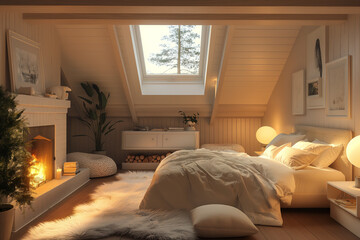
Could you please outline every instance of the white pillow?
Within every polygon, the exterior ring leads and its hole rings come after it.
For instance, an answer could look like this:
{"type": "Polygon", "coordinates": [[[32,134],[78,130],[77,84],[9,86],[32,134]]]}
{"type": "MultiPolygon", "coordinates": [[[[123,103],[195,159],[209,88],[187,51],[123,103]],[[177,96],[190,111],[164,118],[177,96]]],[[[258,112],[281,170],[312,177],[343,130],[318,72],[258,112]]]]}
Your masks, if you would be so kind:
{"type": "Polygon", "coordinates": [[[277,147],[273,145],[272,145],[265,149],[265,150],[262,154],[262,156],[269,157],[267,158],[274,159],[279,152],[284,148],[287,147],[291,147],[291,143],[286,143],[282,145],[278,147],[277,147]]]}
{"type": "Polygon", "coordinates": [[[298,170],[306,167],[310,165],[315,159],[318,155],[310,152],[294,148],[288,147],[286,147],[280,151],[274,159],[296,170],[298,170]]]}
{"type": "Polygon", "coordinates": [[[292,147],[298,149],[308,151],[312,153],[319,154],[321,153],[327,149],[328,149],[332,146],[317,143],[305,141],[299,141],[292,147]]]}
{"type": "Polygon", "coordinates": [[[337,145],[333,144],[328,144],[319,140],[315,139],[312,143],[321,144],[325,146],[326,146],[330,147],[324,151],[315,159],[311,165],[321,168],[325,168],[329,166],[334,162],[335,162],[338,157],[339,157],[343,150],[344,149],[342,144],[337,145]]]}
{"type": "Polygon", "coordinates": [[[238,152],[245,152],[245,151],[244,147],[238,144],[204,144],[200,147],[203,148],[211,150],[221,151],[230,150],[238,152]]]}
{"type": "Polygon", "coordinates": [[[291,143],[291,145],[293,145],[297,142],[301,140],[305,139],[305,135],[302,135],[288,134],[281,133],[275,137],[267,146],[267,147],[271,145],[278,146],[280,146],[286,143],[291,143]]]}
{"type": "Polygon", "coordinates": [[[243,212],[236,208],[231,206],[219,204],[210,204],[206,205],[200,206],[192,210],[191,213],[193,225],[196,232],[199,237],[208,238],[238,237],[246,236],[254,234],[258,232],[258,230],[254,224],[251,221],[243,212]]]}

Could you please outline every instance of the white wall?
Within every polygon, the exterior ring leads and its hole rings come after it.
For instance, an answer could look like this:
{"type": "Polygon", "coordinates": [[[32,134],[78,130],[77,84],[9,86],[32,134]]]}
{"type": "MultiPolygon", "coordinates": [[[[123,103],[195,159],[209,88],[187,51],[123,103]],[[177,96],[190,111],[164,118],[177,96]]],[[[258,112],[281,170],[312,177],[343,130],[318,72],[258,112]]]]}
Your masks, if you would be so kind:
{"type": "Polygon", "coordinates": [[[360,72],[359,68],[360,62],[360,15],[350,15],[348,21],[342,24],[332,25],[328,27],[328,60],[331,61],[348,55],[352,55],[352,74],[351,95],[352,109],[350,118],[338,117],[330,117],[326,115],[325,109],[307,110],[305,115],[301,116],[293,116],[291,106],[291,74],[297,71],[306,68],[306,36],[313,28],[303,28],[297,39],[283,71],[269,101],[266,113],[263,119],[263,124],[273,126],[279,132],[291,132],[295,124],[303,124],[316,126],[340,128],[353,130],[355,135],[360,135],[360,72]]]}
{"type": "Polygon", "coordinates": [[[0,59],[0,85],[6,87],[6,89],[10,90],[10,80],[8,66],[8,61],[6,41],[6,30],[10,29],[32,40],[40,43],[43,55],[43,59],[45,74],[45,86],[46,88],[57,85],[60,85],[60,50],[56,30],[53,25],[47,24],[40,24],[38,25],[26,23],[22,18],[22,14],[18,12],[13,12],[5,11],[0,9],[0,59]]]}

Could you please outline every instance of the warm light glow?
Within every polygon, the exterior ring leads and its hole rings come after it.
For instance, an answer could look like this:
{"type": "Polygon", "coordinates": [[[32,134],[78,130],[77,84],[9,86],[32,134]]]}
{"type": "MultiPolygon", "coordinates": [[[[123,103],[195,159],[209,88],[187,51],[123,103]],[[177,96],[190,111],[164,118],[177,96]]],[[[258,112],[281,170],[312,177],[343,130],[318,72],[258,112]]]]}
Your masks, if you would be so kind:
{"type": "Polygon", "coordinates": [[[46,181],[45,168],[44,164],[40,161],[37,159],[35,155],[32,155],[33,159],[33,164],[30,170],[30,174],[35,177],[32,179],[34,180],[30,183],[33,187],[37,187],[42,183],[46,181]]]}
{"type": "Polygon", "coordinates": [[[277,134],[275,130],[271,127],[267,126],[263,126],[258,129],[256,133],[256,138],[259,142],[263,144],[267,144],[271,142],[271,141],[276,135],[277,134]]]}
{"type": "Polygon", "coordinates": [[[61,179],[62,175],[62,169],[60,168],[59,167],[56,171],[56,179],[61,179]]]}
{"type": "Polygon", "coordinates": [[[360,168],[360,135],[358,136],[353,138],[348,144],[346,150],[346,154],[349,161],[355,166],[359,168],[360,168]]]}

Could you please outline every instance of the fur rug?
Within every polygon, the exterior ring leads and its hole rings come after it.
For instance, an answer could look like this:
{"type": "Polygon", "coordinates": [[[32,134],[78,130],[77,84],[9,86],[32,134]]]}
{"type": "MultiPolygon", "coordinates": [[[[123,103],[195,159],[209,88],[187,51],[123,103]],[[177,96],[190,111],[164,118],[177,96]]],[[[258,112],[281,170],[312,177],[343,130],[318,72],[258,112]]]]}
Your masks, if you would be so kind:
{"type": "Polygon", "coordinates": [[[189,213],[180,211],[170,211],[172,212],[158,211],[138,210],[139,204],[152,178],[153,172],[130,172],[117,175],[118,181],[103,185],[97,188],[95,193],[90,197],[94,200],[87,204],[77,206],[73,215],[66,218],[54,221],[42,223],[30,229],[24,240],[45,240],[49,239],[64,240],[87,239],[99,239],[114,236],[112,239],[127,239],[168,240],[172,239],[181,240],[185,240],[197,239],[190,218],[189,213]]]}

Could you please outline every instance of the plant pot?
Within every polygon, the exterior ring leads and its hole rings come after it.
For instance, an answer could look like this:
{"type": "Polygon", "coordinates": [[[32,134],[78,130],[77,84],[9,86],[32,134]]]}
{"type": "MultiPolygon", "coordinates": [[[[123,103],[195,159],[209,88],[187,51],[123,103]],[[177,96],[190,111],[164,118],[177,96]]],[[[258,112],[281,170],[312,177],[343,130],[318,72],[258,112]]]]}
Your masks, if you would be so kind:
{"type": "Polygon", "coordinates": [[[186,122],[185,131],[195,131],[196,130],[195,127],[195,123],[190,121],[188,121],[186,122]]]}
{"type": "Polygon", "coordinates": [[[97,154],[106,156],[106,151],[102,150],[104,151],[93,151],[94,154],[97,154]]]}
{"type": "Polygon", "coordinates": [[[13,225],[14,217],[14,209],[13,205],[9,204],[0,204],[0,239],[4,240],[8,240],[10,239],[13,225]]]}

